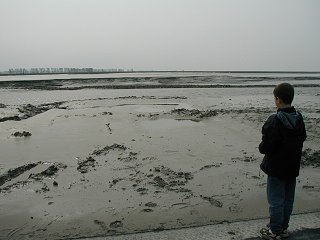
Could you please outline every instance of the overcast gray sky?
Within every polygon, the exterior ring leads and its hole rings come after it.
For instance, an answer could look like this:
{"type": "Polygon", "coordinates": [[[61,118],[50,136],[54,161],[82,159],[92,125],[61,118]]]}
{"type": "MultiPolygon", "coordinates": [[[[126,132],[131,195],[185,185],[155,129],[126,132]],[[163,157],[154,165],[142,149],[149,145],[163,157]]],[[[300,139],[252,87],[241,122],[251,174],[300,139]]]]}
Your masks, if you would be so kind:
{"type": "Polygon", "coordinates": [[[121,0],[0,0],[0,70],[19,67],[74,67],[119,68],[142,70],[263,70],[320,71],[320,0],[314,0],[121,0]]]}

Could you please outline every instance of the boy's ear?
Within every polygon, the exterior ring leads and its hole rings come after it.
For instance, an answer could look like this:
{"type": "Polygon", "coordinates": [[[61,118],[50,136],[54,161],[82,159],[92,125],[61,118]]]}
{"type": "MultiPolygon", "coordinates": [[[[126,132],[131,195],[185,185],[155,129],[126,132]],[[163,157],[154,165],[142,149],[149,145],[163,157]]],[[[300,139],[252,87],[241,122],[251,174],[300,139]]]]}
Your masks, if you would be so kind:
{"type": "Polygon", "coordinates": [[[275,97],[275,98],[279,103],[283,103],[282,99],[278,97],[275,97]]]}
{"type": "Polygon", "coordinates": [[[277,98],[280,104],[281,103],[282,105],[283,101],[281,98],[277,97],[277,98]]]}

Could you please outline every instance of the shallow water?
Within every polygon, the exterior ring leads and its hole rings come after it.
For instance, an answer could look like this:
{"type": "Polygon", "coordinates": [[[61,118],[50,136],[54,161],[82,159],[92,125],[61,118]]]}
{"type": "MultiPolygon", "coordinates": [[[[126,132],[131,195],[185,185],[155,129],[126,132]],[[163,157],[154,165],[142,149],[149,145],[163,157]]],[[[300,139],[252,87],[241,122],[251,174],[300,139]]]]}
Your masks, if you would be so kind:
{"type": "Polygon", "coordinates": [[[201,122],[197,122],[190,120],[185,119],[181,120],[173,119],[158,119],[160,120],[148,121],[143,121],[141,122],[141,126],[147,130],[153,132],[167,130],[179,128],[201,127],[205,126],[205,124],[201,122]]]}
{"type": "Polygon", "coordinates": [[[110,78],[147,78],[151,77],[153,78],[157,77],[161,78],[170,77],[179,77],[202,76],[210,76],[222,80],[230,79],[257,78],[284,78],[307,77],[305,78],[315,77],[320,78],[320,73],[309,73],[305,72],[297,73],[283,73],[261,72],[257,73],[257,72],[202,72],[139,72],[135,73],[118,73],[96,74],[58,74],[36,75],[26,75],[4,76],[0,76],[0,81],[12,81],[35,80],[41,80],[64,79],[71,79],[110,78]]]}

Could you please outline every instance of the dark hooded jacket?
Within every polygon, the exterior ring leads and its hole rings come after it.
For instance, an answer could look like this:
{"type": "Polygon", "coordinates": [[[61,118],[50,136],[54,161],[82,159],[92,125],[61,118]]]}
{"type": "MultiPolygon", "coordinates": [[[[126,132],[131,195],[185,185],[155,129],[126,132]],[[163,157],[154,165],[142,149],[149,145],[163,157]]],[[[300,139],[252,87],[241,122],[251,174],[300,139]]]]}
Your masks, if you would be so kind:
{"type": "Polygon", "coordinates": [[[294,107],[289,107],[291,108],[278,109],[277,113],[270,116],[262,127],[262,141],[259,145],[259,152],[265,155],[260,166],[263,172],[270,176],[274,176],[283,179],[288,179],[296,177],[299,175],[300,164],[303,144],[306,138],[306,131],[302,115],[296,111],[294,107]]]}

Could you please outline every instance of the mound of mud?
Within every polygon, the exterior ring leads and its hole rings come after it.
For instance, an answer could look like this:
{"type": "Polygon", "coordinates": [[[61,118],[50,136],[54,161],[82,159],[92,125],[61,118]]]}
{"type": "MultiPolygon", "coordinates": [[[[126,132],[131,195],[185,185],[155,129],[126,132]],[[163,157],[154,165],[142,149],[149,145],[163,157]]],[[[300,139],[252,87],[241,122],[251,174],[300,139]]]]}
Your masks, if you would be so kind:
{"type": "Polygon", "coordinates": [[[40,163],[31,163],[12,169],[11,168],[8,172],[1,175],[0,176],[0,186],[1,186],[6,182],[11,180],[17,177],[27,171],[37,166],[40,163]]]}
{"type": "Polygon", "coordinates": [[[61,168],[66,168],[67,166],[61,163],[56,163],[50,166],[45,170],[39,173],[35,174],[32,174],[28,177],[36,180],[40,180],[44,177],[51,177],[55,175],[59,170],[61,168]]]}
{"type": "Polygon", "coordinates": [[[30,118],[34,116],[55,108],[65,109],[65,107],[61,107],[61,105],[65,102],[53,102],[55,103],[44,104],[40,104],[42,105],[35,106],[31,104],[23,105],[17,108],[20,113],[19,115],[12,116],[1,118],[0,117],[0,122],[10,121],[19,121],[30,118]]]}
{"type": "Polygon", "coordinates": [[[0,118],[0,122],[11,121],[19,121],[22,119],[18,116],[12,116],[8,117],[0,118]]]}
{"type": "Polygon", "coordinates": [[[59,108],[60,106],[63,102],[54,102],[56,103],[44,104],[43,104],[36,106],[30,104],[24,105],[18,108],[19,112],[23,114],[20,118],[22,119],[26,119],[42,113],[55,108],[59,108]]]}
{"type": "Polygon", "coordinates": [[[178,115],[182,117],[194,117],[198,119],[200,119],[212,117],[217,115],[218,114],[216,110],[205,110],[191,109],[191,110],[183,108],[179,108],[181,109],[177,109],[171,110],[170,114],[178,115]]]}
{"type": "Polygon", "coordinates": [[[77,170],[81,173],[87,173],[90,167],[95,167],[95,164],[96,160],[91,157],[88,157],[86,160],[78,162],[78,165],[77,170]]]}
{"type": "Polygon", "coordinates": [[[96,155],[96,156],[104,154],[106,154],[111,150],[116,150],[116,149],[125,151],[127,148],[126,146],[118,144],[114,143],[116,144],[110,145],[112,146],[107,146],[102,149],[98,149],[94,151],[93,151],[92,155],[96,155]]]}
{"type": "MultiPolygon", "coordinates": [[[[11,169],[7,172],[1,175],[0,176],[0,186],[4,185],[5,183],[10,181],[10,184],[3,188],[0,188],[0,192],[4,192],[9,191],[13,188],[23,186],[27,184],[31,181],[40,181],[45,177],[51,177],[55,175],[59,170],[61,168],[66,168],[67,166],[61,163],[55,163],[51,165],[44,170],[44,171],[36,173],[31,173],[28,178],[26,175],[25,179],[21,180],[14,180],[19,176],[30,170],[34,172],[38,170],[35,168],[45,164],[42,162],[38,162],[36,163],[26,164],[22,166],[12,169],[11,169]]],[[[46,187],[44,183],[44,188],[41,190],[42,192],[49,191],[47,185],[46,187]]]]}

